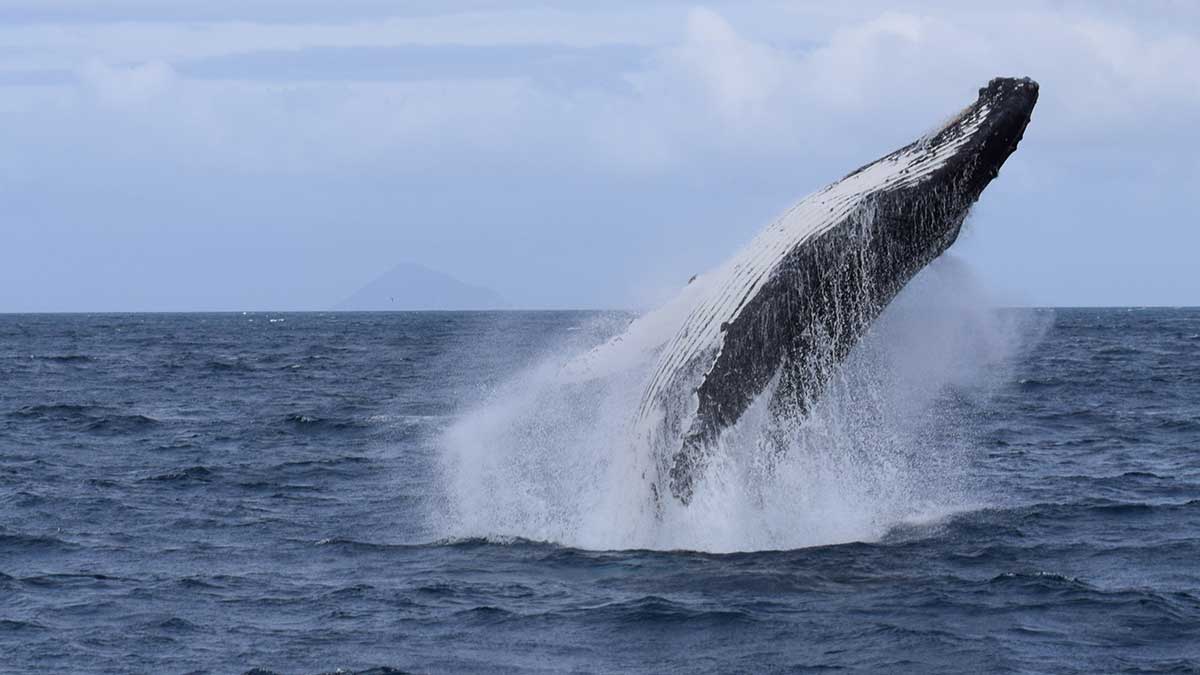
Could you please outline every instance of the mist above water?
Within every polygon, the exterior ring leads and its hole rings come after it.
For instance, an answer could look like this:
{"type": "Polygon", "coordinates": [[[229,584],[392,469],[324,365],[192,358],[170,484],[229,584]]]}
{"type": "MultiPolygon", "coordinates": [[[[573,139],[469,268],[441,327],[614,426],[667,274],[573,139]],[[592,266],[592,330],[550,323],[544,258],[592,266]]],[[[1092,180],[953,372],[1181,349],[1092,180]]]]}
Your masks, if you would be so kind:
{"type": "Polygon", "coordinates": [[[880,539],[900,525],[934,522],[953,512],[989,503],[987,486],[974,484],[967,471],[976,436],[964,402],[983,402],[1004,382],[1015,358],[1046,332],[1047,318],[1002,308],[959,261],[944,256],[920,274],[884,313],[850,355],[806,418],[782,422],[768,420],[764,395],[723,438],[688,507],[667,496],[656,511],[645,476],[654,461],[649,447],[638,446],[631,428],[654,357],[652,352],[606,376],[582,381],[563,376],[563,369],[583,348],[562,348],[514,377],[457,421],[442,439],[442,498],[435,520],[444,537],[524,538],[589,549],[682,549],[721,552],[793,548],[880,539]],[[782,453],[768,440],[768,433],[783,428],[787,447],[782,453]]]}

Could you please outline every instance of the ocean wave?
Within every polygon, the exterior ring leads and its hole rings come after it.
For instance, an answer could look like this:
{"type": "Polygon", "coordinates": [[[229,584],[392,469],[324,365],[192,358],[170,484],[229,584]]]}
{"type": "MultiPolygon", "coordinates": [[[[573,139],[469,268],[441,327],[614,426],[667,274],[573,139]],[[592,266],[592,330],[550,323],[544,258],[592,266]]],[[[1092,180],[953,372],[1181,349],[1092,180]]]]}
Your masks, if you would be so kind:
{"type": "Polygon", "coordinates": [[[1065,587],[1089,590],[1093,588],[1085,582],[1077,578],[1049,572],[1004,572],[991,578],[985,583],[992,584],[1006,584],[1029,585],[1044,587],[1061,588],[1065,587]]]}
{"type": "Polygon", "coordinates": [[[1085,605],[1103,605],[1109,613],[1130,610],[1139,617],[1137,622],[1152,626],[1157,630],[1165,630],[1168,626],[1185,627],[1200,636],[1200,598],[1183,591],[1165,593],[1145,588],[1102,588],[1077,577],[1049,572],[1005,572],[983,583],[990,587],[1005,587],[1005,593],[1018,591],[1065,608],[1081,608],[1085,605]]]}
{"type": "Polygon", "coordinates": [[[1062,380],[1055,378],[1045,378],[1041,379],[1035,378],[1022,378],[1016,382],[1022,390],[1029,391],[1059,387],[1065,384],[1062,380]]]}
{"type": "Polygon", "coordinates": [[[655,595],[647,595],[633,599],[617,601],[565,611],[563,615],[572,615],[594,620],[610,621],[620,625],[640,626],[646,624],[669,624],[673,623],[702,624],[714,627],[734,623],[756,623],[757,619],[750,613],[737,609],[701,607],[655,595]]]}
{"type": "Polygon", "coordinates": [[[11,418],[41,421],[52,424],[63,424],[80,431],[104,434],[119,434],[141,431],[160,424],[159,420],[144,414],[118,411],[109,406],[82,404],[55,403],[27,405],[8,413],[11,418]]]}
{"type": "Polygon", "coordinates": [[[36,404],[23,406],[9,414],[20,417],[51,417],[62,418],[84,416],[99,408],[90,405],[76,404],[36,404]]]}
{"type": "Polygon", "coordinates": [[[1106,345],[1093,350],[1093,355],[1106,356],[1135,356],[1142,353],[1141,349],[1132,347],[1127,345],[1106,345]]]}
{"type": "Polygon", "coordinates": [[[140,431],[160,424],[159,420],[149,416],[140,414],[131,414],[127,415],[110,415],[95,419],[88,423],[85,428],[88,431],[119,434],[140,431]]]}
{"type": "Polygon", "coordinates": [[[9,633],[20,633],[45,631],[49,630],[45,625],[32,621],[25,621],[10,619],[0,619],[0,634],[9,633]]]}
{"type": "Polygon", "coordinates": [[[334,466],[344,464],[353,464],[368,463],[372,461],[370,458],[359,455],[337,455],[330,457],[323,457],[315,459],[305,459],[288,461],[277,464],[274,468],[284,469],[298,467],[329,466],[334,466]]]}
{"type": "MultiPolygon", "coordinates": [[[[396,668],[392,668],[387,665],[378,665],[378,667],[370,668],[363,670],[351,670],[340,668],[336,670],[326,670],[315,675],[410,675],[408,670],[401,670],[396,668]]],[[[282,675],[274,670],[270,670],[265,668],[251,668],[240,675],[282,675]]]]}
{"type": "Polygon", "coordinates": [[[362,597],[377,589],[372,585],[363,583],[358,583],[334,589],[324,595],[329,598],[362,597]]]}
{"type": "Polygon", "coordinates": [[[498,535],[489,535],[487,536],[453,536],[440,538],[421,545],[429,547],[448,547],[465,549],[495,546],[513,548],[521,548],[525,547],[567,551],[580,550],[551,541],[530,539],[518,536],[498,535]]]}
{"type": "Polygon", "coordinates": [[[308,543],[312,543],[319,547],[339,549],[354,552],[378,552],[395,551],[414,548],[413,545],[406,544],[384,543],[360,541],[351,538],[335,536],[308,543]]]}
{"type": "Polygon", "coordinates": [[[1193,418],[1187,418],[1168,416],[1159,416],[1154,423],[1155,427],[1169,432],[1182,433],[1192,433],[1200,431],[1200,420],[1193,418]]]}
{"type": "Polygon", "coordinates": [[[241,372],[246,373],[254,371],[255,369],[250,360],[240,357],[219,357],[208,360],[205,364],[205,368],[210,371],[218,373],[227,372],[241,372]]]}
{"type": "Polygon", "coordinates": [[[1027,523],[1037,520],[1060,523],[1071,522],[1080,518],[1168,515],[1191,511],[1200,505],[1200,500],[1146,502],[1142,501],[1126,501],[1097,497],[1071,502],[1044,502],[1007,507],[989,508],[955,518],[957,525],[978,520],[993,523],[1005,521],[1027,523]]]}
{"type": "Polygon", "coordinates": [[[516,617],[521,615],[513,611],[490,605],[484,605],[458,611],[453,614],[456,620],[460,620],[476,624],[489,624],[501,622],[511,617],[516,617]]]}
{"type": "Polygon", "coordinates": [[[144,628],[156,630],[165,630],[174,633],[189,633],[202,632],[203,628],[181,617],[175,616],[171,616],[166,618],[144,624],[144,628]]]}
{"type": "Polygon", "coordinates": [[[371,426],[366,422],[355,418],[341,417],[328,418],[304,413],[293,413],[285,416],[283,422],[296,429],[306,431],[320,431],[339,432],[361,430],[371,426]]]}
{"type": "Polygon", "coordinates": [[[6,552],[60,550],[71,550],[79,548],[78,545],[51,535],[39,535],[20,533],[10,533],[0,532],[0,549],[6,552]]]}
{"type": "Polygon", "coordinates": [[[207,579],[194,576],[180,578],[174,581],[176,584],[187,589],[219,589],[224,587],[213,582],[211,579],[207,579]]]}
{"type": "Polygon", "coordinates": [[[20,578],[21,583],[29,586],[50,587],[58,589],[71,588],[92,588],[114,584],[128,583],[135,580],[128,578],[96,573],[49,573],[20,578]]]}
{"type": "Polygon", "coordinates": [[[162,482],[190,481],[205,482],[211,481],[215,474],[213,470],[201,465],[194,465],[150,476],[142,479],[143,481],[162,482]]]}
{"type": "Polygon", "coordinates": [[[63,363],[87,363],[96,360],[92,356],[81,354],[54,354],[35,356],[33,358],[40,360],[63,363]]]}

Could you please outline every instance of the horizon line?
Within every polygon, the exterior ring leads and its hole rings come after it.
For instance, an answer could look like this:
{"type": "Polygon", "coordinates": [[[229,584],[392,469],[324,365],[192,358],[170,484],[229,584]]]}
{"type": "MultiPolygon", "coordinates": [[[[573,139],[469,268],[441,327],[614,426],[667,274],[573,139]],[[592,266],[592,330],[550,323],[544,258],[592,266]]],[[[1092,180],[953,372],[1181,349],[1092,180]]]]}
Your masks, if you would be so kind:
{"type": "MultiPolygon", "coordinates": [[[[15,311],[0,310],[0,316],[45,315],[125,315],[178,314],[394,314],[445,313],[543,313],[566,312],[606,312],[645,313],[655,308],[577,308],[561,307],[539,308],[508,308],[471,309],[444,309],[436,308],[369,310],[315,309],[210,309],[184,310],[49,310],[15,311]]],[[[1001,310],[1098,309],[1200,309],[1200,305],[1145,304],[1141,305],[1004,305],[993,308],[1001,310]]]]}

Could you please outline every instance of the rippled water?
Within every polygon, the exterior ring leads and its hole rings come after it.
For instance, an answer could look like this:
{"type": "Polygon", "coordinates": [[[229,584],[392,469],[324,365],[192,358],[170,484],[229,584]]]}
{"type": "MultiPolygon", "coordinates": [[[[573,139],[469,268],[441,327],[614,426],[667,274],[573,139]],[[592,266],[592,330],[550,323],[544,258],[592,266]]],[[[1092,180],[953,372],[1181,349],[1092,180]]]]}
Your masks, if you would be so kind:
{"type": "Polygon", "coordinates": [[[460,672],[863,670],[881,672],[1197,672],[1200,660],[1200,309],[1038,311],[1049,329],[1001,371],[988,397],[943,395],[931,403],[940,419],[952,419],[973,493],[965,506],[925,519],[901,518],[867,541],[781,550],[725,553],[583,549],[496,532],[477,538],[449,538],[440,515],[446,503],[439,472],[446,431],[508,379],[563,343],[588,343],[604,323],[582,313],[400,314],[0,315],[0,643],[4,669],[104,672],[325,672],[337,669],[460,672]]]}

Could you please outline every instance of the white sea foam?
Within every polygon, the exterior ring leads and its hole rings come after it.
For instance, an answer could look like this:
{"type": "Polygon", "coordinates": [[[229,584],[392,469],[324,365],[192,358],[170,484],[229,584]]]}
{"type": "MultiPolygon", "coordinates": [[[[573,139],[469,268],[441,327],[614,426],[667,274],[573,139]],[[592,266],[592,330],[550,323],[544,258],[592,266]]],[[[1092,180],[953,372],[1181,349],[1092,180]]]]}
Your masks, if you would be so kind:
{"type": "Polygon", "coordinates": [[[719,552],[789,548],[878,539],[898,525],[928,522],[982,501],[967,472],[975,436],[962,402],[990,395],[1020,351],[1039,337],[1045,326],[1030,313],[999,310],[962,264],[942,258],[920,275],[885,313],[849,357],[823,397],[804,420],[786,431],[788,451],[775,454],[766,440],[773,427],[760,400],[722,438],[714,460],[686,508],[665,494],[657,511],[643,475],[654,461],[649,448],[639,447],[631,427],[658,352],[638,343],[613,360],[619,367],[580,369],[577,353],[557,353],[518,375],[451,427],[443,439],[439,533],[447,537],[520,537],[591,549],[687,549],[719,552]]]}

